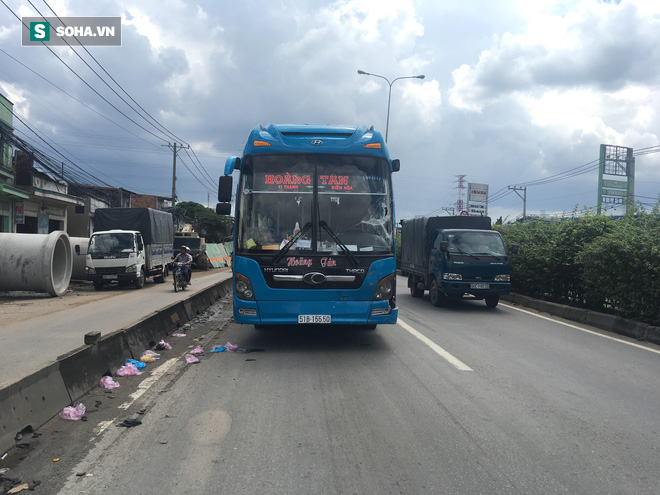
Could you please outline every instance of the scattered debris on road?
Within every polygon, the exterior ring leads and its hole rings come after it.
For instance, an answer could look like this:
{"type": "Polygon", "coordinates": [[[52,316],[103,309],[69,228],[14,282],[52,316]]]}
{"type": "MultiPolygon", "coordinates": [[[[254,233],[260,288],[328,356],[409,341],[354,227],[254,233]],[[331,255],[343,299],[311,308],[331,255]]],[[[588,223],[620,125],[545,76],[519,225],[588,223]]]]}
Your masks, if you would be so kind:
{"type": "Polygon", "coordinates": [[[59,414],[62,419],[76,421],[80,420],[84,417],[86,409],[82,403],[80,403],[75,406],[68,406],[63,409],[59,414]]]}

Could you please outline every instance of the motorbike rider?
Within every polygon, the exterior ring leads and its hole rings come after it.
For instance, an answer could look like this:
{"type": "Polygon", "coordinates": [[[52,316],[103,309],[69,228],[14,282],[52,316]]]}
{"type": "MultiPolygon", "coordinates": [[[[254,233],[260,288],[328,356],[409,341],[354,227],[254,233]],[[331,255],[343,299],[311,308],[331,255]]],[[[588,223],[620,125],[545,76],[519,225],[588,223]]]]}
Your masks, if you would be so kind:
{"type": "Polygon", "coordinates": [[[188,284],[191,285],[191,267],[193,260],[192,256],[189,254],[189,250],[186,245],[181,245],[180,251],[174,259],[174,263],[180,262],[185,264],[182,267],[188,284]]]}

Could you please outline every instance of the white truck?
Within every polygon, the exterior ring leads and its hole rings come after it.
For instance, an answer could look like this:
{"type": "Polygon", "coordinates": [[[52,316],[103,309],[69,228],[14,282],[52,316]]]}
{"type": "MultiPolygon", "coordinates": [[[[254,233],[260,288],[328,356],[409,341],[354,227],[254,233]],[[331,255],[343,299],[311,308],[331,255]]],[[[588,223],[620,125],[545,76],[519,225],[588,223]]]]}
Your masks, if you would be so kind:
{"type": "Polygon", "coordinates": [[[142,288],[146,278],[151,277],[158,283],[163,283],[168,275],[168,264],[173,258],[173,219],[170,213],[148,208],[102,208],[96,210],[94,216],[94,232],[90,238],[86,260],[87,280],[92,281],[96,290],[101,290],[106,284],[115,283],[122,285],[133,284],[135,288],[142,288]]]}

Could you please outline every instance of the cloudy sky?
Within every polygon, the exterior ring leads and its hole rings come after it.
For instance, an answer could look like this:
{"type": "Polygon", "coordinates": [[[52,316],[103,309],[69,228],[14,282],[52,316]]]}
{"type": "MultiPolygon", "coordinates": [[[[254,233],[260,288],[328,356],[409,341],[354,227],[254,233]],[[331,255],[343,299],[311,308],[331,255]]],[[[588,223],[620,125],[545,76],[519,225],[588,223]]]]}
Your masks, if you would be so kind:
{"type": "MultiPolygon", "coordinates": [[[[587,171],[565,180],[553,181],[527,188],[527,211],[532,214],[560,212],[597,205],[597,172],[590,163],[598,158],[600,143],[643,149],[660,145],[660,2],[656,0],[339,0],[201,1],[177,0],[30,0],[3,0],[0,9],[0,91],[14,103],[15,113],[57,149],[104,182],[139,192],[167,196],[171,194],[172,154],[165,145],[175,139],[143,121],[66,46],[53,51],[76,72],[77,76],[44,47],[21,47],[19,16],[53,15],[48,6],[60,16],[122,16],[122,47],[88,47],[102,69],[82,49],[77,52],[135,108],[111,80],[108,73],[137,103],[179,139],[189,143],[196,154],[183,154],[177,170],[179,200],[215,204],[214,185],[228,155],[239,155],[249,132],[258,123],[306,123],[367,124],[385,132],[388,90],[385,80],[356,73],[359,69],[388,78],[424,74],[425,79],[400,80],[393,84],[388,143],[392,157],[401,159],[401,172],[394,177],[398,219],[423,214],[442,214],[457,202],[457,175],[465,175],[465,181],[488,184],[491,192],[490,216],[514,218],[522,213],[522,200],[506,186],[535,181],[570,171],[587,171]],[[152,135],[133,123],[129,117],[150,130],[152,135]]],[[[660,190],[660,152],[636,157],[636,193],[640,202],[655,204],[660,190]]],[[[55,157],[61,159],[20,122],[15,122],[16,133],[55,157]]]]}

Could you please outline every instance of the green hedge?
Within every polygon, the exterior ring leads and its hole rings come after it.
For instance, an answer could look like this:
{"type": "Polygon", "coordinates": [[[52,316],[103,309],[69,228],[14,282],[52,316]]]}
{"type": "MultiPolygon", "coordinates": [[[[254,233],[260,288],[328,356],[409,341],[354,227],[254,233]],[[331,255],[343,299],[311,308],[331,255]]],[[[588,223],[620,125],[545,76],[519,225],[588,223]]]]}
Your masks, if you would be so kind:
{"type": "Polygon", "coordinates": [[[550,222],[541,220],[496,227],[502,234],[508,246],[518,244],[519,254],[512,256],[512,291],[533,297],[555,302],[614,314],[660,326],[660,210],[656,207],[651,212],[637,210],[617,219],[587,212],[578,219],[566,219],[550,222]]]}

